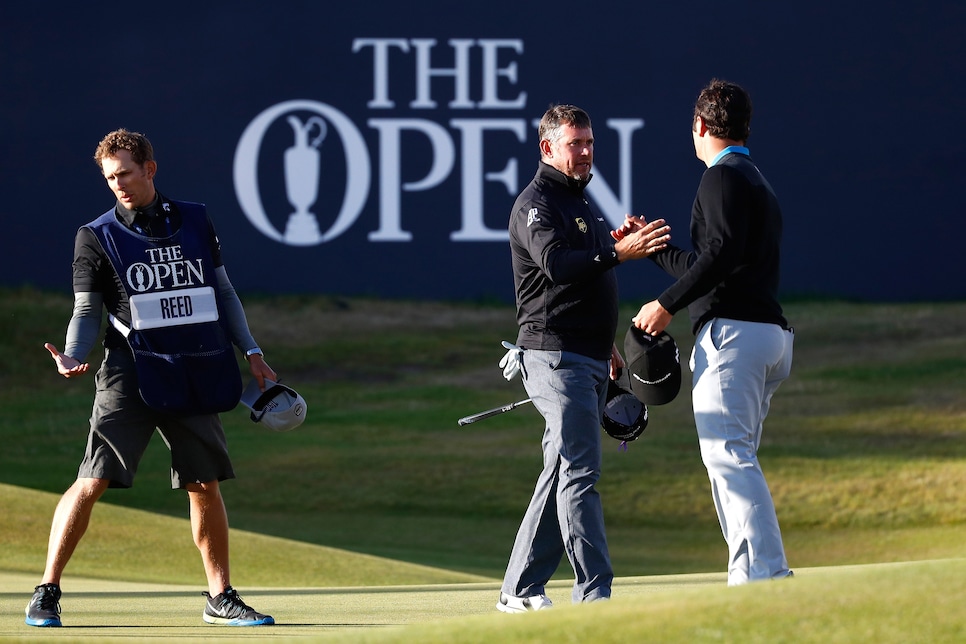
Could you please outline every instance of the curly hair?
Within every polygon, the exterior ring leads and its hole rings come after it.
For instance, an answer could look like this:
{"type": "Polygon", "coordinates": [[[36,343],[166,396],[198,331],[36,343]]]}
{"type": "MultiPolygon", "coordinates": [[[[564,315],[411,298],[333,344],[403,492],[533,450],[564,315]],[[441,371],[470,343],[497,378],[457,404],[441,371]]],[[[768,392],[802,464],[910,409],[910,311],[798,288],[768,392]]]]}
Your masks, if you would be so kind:
{"type": "Polygon", "coordinates": [[[717,79],[713,79],[700,93],[695,103],[692,124],[699,116],[713,137],[738,141],[746,141],[750,135],[750,123],[752,115],[752,103],[749,94],[737,84],[717,79]]]}
{"type": "Polygon", "coordinates": [[[567,125],[577,128],[592,128],[591,120],[588,114],[582,109],[572,105],[551,105],[541,119],[538,131],[540,141],[547,140],[552,143],[560,138],[562,126],[567,125]]]}
{"type": "Polygon", "coordinates": [[[117,152],[121,150],[126,150],[130,152],[133,161],[142,166],[145,162],[154,160],[153,147],[148,139],[143,134],[136,132],[131,132],[125,129],[121,128],[106,135],[100,142],[95,150],[94,161],[100,169],[103,158],[116,156],[117,152]]]}

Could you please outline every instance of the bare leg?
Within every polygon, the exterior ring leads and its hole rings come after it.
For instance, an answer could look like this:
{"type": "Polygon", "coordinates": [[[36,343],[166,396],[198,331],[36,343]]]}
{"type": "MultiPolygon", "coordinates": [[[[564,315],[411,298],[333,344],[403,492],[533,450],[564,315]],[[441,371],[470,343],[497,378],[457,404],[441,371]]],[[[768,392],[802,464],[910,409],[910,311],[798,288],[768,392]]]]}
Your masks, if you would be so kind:
{"type": "Polygon", "coordinates": [[[78,478],[63,495],[57,505],[51,525],[45,571],[42,583],[60,584],[62,574],[76,547],[87,530],[94,505],[109,485],[109,479],[78,478]]]}
{"type": "Polygon", "coordinates": [[[190,508],[191,527],[195,543],[201,553],[209,588],[209,594],[213,597],[223,592],[226,587],[230,585],[229,564],[229,527],[227,513],[217,480],[206,483],[187,485],[190,508]]]}

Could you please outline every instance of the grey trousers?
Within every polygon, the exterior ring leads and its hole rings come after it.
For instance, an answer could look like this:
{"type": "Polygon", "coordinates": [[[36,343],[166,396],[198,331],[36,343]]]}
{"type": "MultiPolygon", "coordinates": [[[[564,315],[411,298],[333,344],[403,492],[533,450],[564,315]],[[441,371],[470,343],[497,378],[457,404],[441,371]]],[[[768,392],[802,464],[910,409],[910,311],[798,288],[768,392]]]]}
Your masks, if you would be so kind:
{"type": "Polygon", "coordinates": [[[728,585],[740,585],[750,581],[788,576],[789,572],[774,503],[758,459],[763,423],[768,412],[773,394],[789,375],[792,362],[794,333],[777,325],[716,318],[704,325],[697,336],[690,364],[693,374],[692,401],[701,454],[709,476],[714,504],[729,551],[728,585]]]}
{"type": "Polygon", "coordinates": [[[546,423],[542,442],[543,467],[514,542],[502,588],[507,595],[522,597],[545,593],[545,588],[565,553],[576,575],[571,599],[575,603],[610,597],[613,575],[606,539],[601,501],[595,486],[601,471],[601,417],[606,398],[609,363],[568,352],[526,350],[523,355],[524,386],[546,423]]]}

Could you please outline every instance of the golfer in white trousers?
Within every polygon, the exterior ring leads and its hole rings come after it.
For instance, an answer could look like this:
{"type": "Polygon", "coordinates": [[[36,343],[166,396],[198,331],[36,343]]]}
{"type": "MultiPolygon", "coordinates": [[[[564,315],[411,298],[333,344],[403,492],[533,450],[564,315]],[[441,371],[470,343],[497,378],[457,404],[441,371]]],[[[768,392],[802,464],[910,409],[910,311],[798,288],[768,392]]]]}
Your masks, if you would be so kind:
{"type": "MultiPolygon", "coordinates": [[[[692,206],[690,228],[693,252],[670,245],[650,258],[676,280],[655,300],[643,305],[633,321],[636,327],[653,335],[661,334],[677,311],[687,308],[696,340],[691,359],[693,408],[701,456],[710,479],[713,501],[728,548],[728,584],[732,585],[791,576],[773,500],[757,457],[764,423],[774,393],[791,371],[794,335],[778,301],[782,215],[775,192],[754,163],[745,144],[749,135],[752,106],[747,92],[734,83],[713,79],[700,93],[694,107],[692,135],[696,156],[707,165],[692,206]]],[[[644,218],[627,217],[621,227],[612,233],[616,240],[644,226],[644,218]]]]}

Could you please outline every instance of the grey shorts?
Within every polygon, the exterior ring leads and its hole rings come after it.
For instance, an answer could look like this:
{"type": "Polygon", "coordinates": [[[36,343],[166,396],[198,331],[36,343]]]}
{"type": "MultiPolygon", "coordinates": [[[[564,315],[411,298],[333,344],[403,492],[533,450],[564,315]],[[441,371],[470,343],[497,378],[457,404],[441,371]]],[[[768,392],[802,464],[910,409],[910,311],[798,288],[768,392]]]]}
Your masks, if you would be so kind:
{"type": "Polygon", "coordinates": [[[86,452],[78,471],[78,478],[110,479],[110,487],[131,488],[140,461],[156,429],[171,452],[171,484],[174,489],[184,488],[188,484],[235,478],[228,452],[226,439],[219,415],[175,416],[151,410],[140,397],[132,356],[124,350],[107,350],[102,364],[95,376],[96,391],[86,452]]]}

